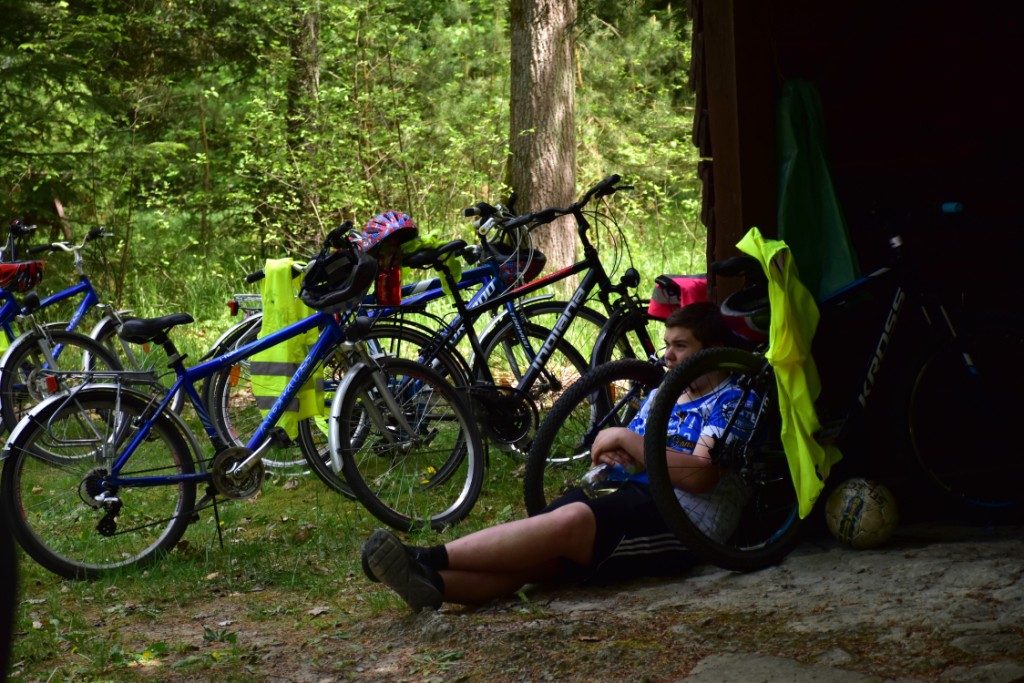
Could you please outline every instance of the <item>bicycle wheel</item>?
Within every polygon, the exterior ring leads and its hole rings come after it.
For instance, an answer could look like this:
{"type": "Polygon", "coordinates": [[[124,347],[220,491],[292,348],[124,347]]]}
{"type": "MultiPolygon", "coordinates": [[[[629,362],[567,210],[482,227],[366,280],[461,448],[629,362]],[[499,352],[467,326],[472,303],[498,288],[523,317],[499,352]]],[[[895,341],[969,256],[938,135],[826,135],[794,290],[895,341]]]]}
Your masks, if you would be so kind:
{"type": "Polygon", "coordinates": [[[795,488],[780,438],[780,427],[774,375],[763,356],[732,348],[712,348],[701,351],[669,372],[652,400],[645,433],[644,455],[652,492],[662,516],[681,542],[705,561],[732,571],[753,571],[779,562],[795,547],[801,527],[795,488]],[[681,475],[678,471],[670,472],[666,460],[667,434],[671,415],[684,391],[693,386],[721,387],[726,379],[733,384],[713,407],[726,425],[711,450],[712,462],[718,467],[722,476],[712,492],[701,499],[677,490],[671,477],[681,475]],[[728,493],[731,486],[735,497],[731,506],[709,501],[707,497],[728,493]]]}
{"type": "Polygon", "coordinates": [[[22,335],[11,346],[0,361],[0,414],[5,429],[11,431],[30,408],[49,396],[89,381],[85,371],[121,370],[121,366],[116,356],[90,337],[79,333],[48,329],[45,335],[37,331],[22,335]],[[55,356],[56,368],[47,359],[55,356]]]}
{"type": "MultiPolygon", "coordinates": [[[[602,328],[606,325],[608,318],[600,312],[587,306],[580,306],[573,322],[563,334],[563,338],[585,358],[590,358],[595,342],[599,337],[602,328]]],[[[552,330],[566,307],[568,302],[557,300],[542,300],[526,303],[518,308],[518,314],[521,319],[548,330],[552,330]]],[[[486,328],[481,335],[481,340],[489,340],[499,327],[507,327],[512,321],[506,314],[496,320],[495,324],[486,328]]]]}
{"type": "MultiPolygon", "coordinates": [[[[120,339],[117,334],[120,322],[111,316],[105,316],[90,332],[89,336],[98,342],[118,358],[121,368],[139,371],[154,371],[158,361],[166,356],[158,345],[145,345],[131,344],[120,339]]],[[[170,406],[171,410],[179,414],[184,404],[186,392],[180,391],[173,397],[170,406]]],[[[168,373],[168,377],[173,378],[173,373],[168,373]]],[[[171,387],[165,386],[165,391],[171,387]]]]}
{"type": "MultiPolygon", "coordinates": [[[[190,522],[195,502],[195,483],[160,486],[104,485],[115,457],[152,415],[152,401],[143,395],[128,390],[96,386],[72,394],[52,397],[35,408],[12,434],[4,450],[5,460],[0,487],[3,513],[21,547],[43,567],[68,579],[96,578],[108,570],[148,563],[174,548],[190,522]]],[[[120,477],[148,477],[181,475],[194,473],[193,455],[180,422],[168,413],[156,414],[150,434],[141,442],[122,471],[120,477]]]]}
{"type": "Polygon", "coordinates": [[[484,454],[473,416],[454,387],[436,372],[423,364],[399,358],[383,357],[379,367],[362,366],[345,392],[336,396],[339,405],[332,407],[332,448],[338,448],[345,479],[363,504],[374,516],[391,527],[404,531],[426,526],[439,529],[462,520],[470,511],[478,498],[483,482],[484,454]],[[392,411],[384,396],[384,391],[393,398],[412,431],[402,429],[398,414],[392,411]]]}
{"type": "Polygon", "coordinates": [[[662,321],[647,314],[647,302],[642,300],[634,308],[622,309],[614,314],[600,331],[591,358],[592,367],[596,367],[612,361],[627,358],[646,360],[656,360],[663,346],[662,335],[664,328],[662,321]],[[654,353],[654,359],[647,349],[648,344],[654,353]]]}
{"type": "MultiPolygon", "coordinates": [[[[301,452],[310,468],[327,486],[348,497],[355,498],[354,494],[342,475],[334,471],[331,463],[328,434],[329,423],[326,416],[322,418],[313,418],[300,422],[297,440],[301,452]]],[[[417,329],[380,322],[368,331],[366,340],[373,354],[408,359],[423,359],[425,349],[431,346],[433,340],[426,334],[417,329]]],[[[436,370],[447,380],[458,386],[465,386],[466,362],[446,349],[438,349],[432,355],[431,367],[436,370]]],[[[345,372],[340,355],[334,355],[324,362],[323,370],[325,403],[329,406],[335,391],[341,384],[345,372]]]]}
{"type": "Polygon", "coordinates": [[[966,510],[992,517],[1013,515],[1024,509],[1024,461],[1014,445],[1018,440],[1016,422],[1024,407],[1019,387],[1024,386],[1024,367],[1014,361],[1024,353],[1024,324],[985,318],[960,331],[962,350],[951,340],[938,347],[927,359],[918,374],[911,393],[909,408],[909,431],[916,458],[929,480],[949,499],[966,510]],[[976,375],[970,372],[964,361],[963,351],[968,352],[976,368],[976,375]]]}
{"type": "Polygon", "coordinates": [[[607,427],[628,426],[651,390],[659,384],[665,372],[662,366],[635,359],[624,359],[600,366],[587,372],[563,394],[541,422],[528,454],[524,478],[524,499],[528,515],[538,514],[553,500],[578,484],[582,475],[591,468],[590,447],[597,433],[607,427]]]}
{"type": "MultiPolygon", "coordinates": [[[[496,385],[517,389],[534,356],[548,341],[551,330],[531,322],[523,329],[532,348],[530,353],[524,348],[511,319],[481,342],[486,363],[496,385]]],[[[554,342],[554,349],[541,374],[529,389],[528,394],[541,419],[548,412],[567,387],[577,381],[589,368],[588,360],[564,337],[554,342]]],[[[507,410],[486,410],[488,432],[495,444],[514,455],[524,459],[537,424],[531,414],[528,419],[525,410],[516,410],[516,404],[509,402],[507,410]]],[[[478,368],[478,377],[486,377],[482,368],[478,368]]]]}

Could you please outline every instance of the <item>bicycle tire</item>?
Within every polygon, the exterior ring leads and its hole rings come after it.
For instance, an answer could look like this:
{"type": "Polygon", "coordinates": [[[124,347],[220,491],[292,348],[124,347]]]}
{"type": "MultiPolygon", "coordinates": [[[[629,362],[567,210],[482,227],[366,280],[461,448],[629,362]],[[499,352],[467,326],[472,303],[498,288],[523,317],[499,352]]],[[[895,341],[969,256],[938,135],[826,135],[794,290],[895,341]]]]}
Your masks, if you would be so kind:
{"type": "MultiPolygon", "coordinates": [[[[798,542],[802,525],[793,481],[780,438],[781,424],[778,413],[774,374],[762,356],[733,348],[711,348],[699,352],[669,372],[652,400],[645,433],[644,455],[653,497],[665,521],[684,545],[705,561],[731,571],[747,572],[773,565],[785,558],[798,542]],[[714,531],[702,530],[700,513],[690,513],[681,505],[669,473],[665,455],[669,417],[682,391],[705,378],[716,386],[724,374],[732,376],[741,387],[750,389],[749,403],[738,417],[745,422],[749,437],[741,438],[742,429],[719,438],[712,450],[712,461],[729,475],[739,477],[748,493],[734,531],[726,538],[717,538],[714,531]]],[[[734,413],[736,405],[718,405],[722,411],[734,413]]]]}
{"type": "MultiPolygon", "coordinates": [[[[208,378],[204,385],[211,388],[203,398],[216,428],[229,445],[244,446],[264,418],[255,400],[248,358],[208,378]]],[[[289,448],[278,448],[264,458],[264,464],[271,469],[287,472],[305,471],[307,466],[329,487],[347,496],[352,497],[351,488],[331,469],[327,447],[325,418],[311,418],[300,422],[296,442],[299,453],[289,448]]],[[[365,336],[376,353],[392,355],[404,354],[416,359],[424,348],[432,343],[432,337],[416,328],[381,323],[373,326],[365,336]]],[[[333,389],[339,385],[344,371],[339,354],[332,354],[316,370],[324,381],[325,413],[333,398],[333,389]]],[[[443,368],[443,374],[450,377],[462,377],[468,364],[447,349],[440,349],[434,356],[436,367],[443,368]]],[[[234,346],[239,347],[256,340],[261,332],[261,326],[255,323],[235,340],[234,346]]]]}
{"type": "Polygon", "coordinates": [[[1024,461],[1012,445],[1017,442],[1016,420],[1024,407],[1019,387],[1024,385],[1024,367],[1013,361],[1024,353],[1024,325],[1019,321],[987,317],[967,323],[959,333],[961,348],[952,339],[938,345],[929,355],[917,374],[910,395],[907,424],[915,457],[926,477],[944,497],[965,512],[974,513],[997,520],[1019,514],[1024,508],[1024,461]],[[963,350],[970,354],[978,374],[971,376],[963,360],[963,350]]]}
{"type": "Polygon", "coordinates": [[[28,333],[15,340],[0,361],[0,417],[6,430],[12,431],[26,412],[48,396],[86,382],[88,378],[48,373],[47,362],[40,346],[47,345],[52,349],[60,348],[57,371],[118,370],[122,369],[117,357],[92,338],[80,333],[49,329],[44,333],[37,331],[28,333]]]}
{"type": "MultiPolygon", "coordinates": [[[[34,408],[12,434],[4,450],[0,506],[15,537],[27,554],[49,571],[69,579],[93,579],[115,569],[146,565],[174,548],[183,535],[194,513],[196,486],[193,482],[164,486],[122,486],[112,490],[122,505],[115,515],[108,516],[96,496],[102,475],[152,411],[152,400],[136,392],[97,385],[66,395],[53,396],[34,408]],[[108,528],[99,532],[101,520],[108,528]]],[[[179,419],[166,412],[156,415],[151,433],[140,444],[120,475],[192,474],[194,470],[193,452],[179,419]]]]}
{"type": "Polygon", "coordinates": [[[659,384],[665,373],[663,366],[636,359],[623,359],[599,366],[587,372],[562,395],[541,422],[528,454],[524,475],[524,501],[529,516],[542,512],[552,500],[578,484],[581,477],[591,468],[590,447],[598,431],[607,427],[628,426],[651,389],[659,384]]]}
{"type": "MultiPolygon", "coordinates": [[[[122,369],[141,371],[147,370],[151,371],[155,370],[157,358],[163,353],[154,349],[149,345],[130,344],[118,338],[118,330],[120,323],[116,318],[108,315],[101,319],[99,323],[90,331],[89,336],[101,344],[117,357],[122,369]]],[[[185,402],[185,391],[179,391],[174,395],[169,406],[172,411],[179,415],[185,402]]],[[[165,391],[171,388],[164,386],[165,391]]],[[[174,377],[172,372],[169,376],[174,377]]]]}
{"type": "Polygon", "coordinates": [[[628,358],[657,361],[662,347],[661,335],[663,328],[663,321],[653,317],[647,311],[647,302],[641,299],[635,307],[623,308],[613,314],[599,332],[591,358],[591,366],[596,367],[616,360],[628,358]],[[646,341],[651,343],[655,357],[651,358],[645,350],[646,341]]]}
{"type": "Polygon", "coordinates": [[[341,460],[344,477],[368,511],[385,524],[402,531],[429,526],[434,529],[441,529],[464,519],[473,508],[482,488],[485,460],[483,448],[473,415],[455,387],[427,365],[401,358],[383,357],[378,365],[360,367],[335,399],[339,405],[332,407],[331,445],[341,460]],[[417,432],[416,436],[399,432],[395,415],[388,409],[374,383],[375,376],[382,379],[417,432]]]}
{"type": "MultiPolygon", "coordinates": [[[[590,358],[593,347],[608,319],[603,313],[584,305],[579,308],[573,322],[563,334],[565,339],[586,358],[590,358]]],[[[568,303],[560,300],[545,299],[540,301],[531,301],[518,307],[517,314],[522,319],[549,330],[553,329],[568,303]]],[[[482,347],[493,336],[499,327],[504,328],[512,324],[511,318],[506,314],[496,319],[495,324],[485,329],[481,336],[482,347]]]]}
{"type": "MultiPolygon", "coordinates": [[[[299,423],[297,441],[299,448],[311,470],[329,487],[350,498],[355,498],[353,491],[341,474],[334,471],[331,462],[328,433],[329,425],[328,418],[305,419],[299,423]]],[[[368,332],[367,339],[376,354],[411,359],[422,357],[422,350],[434,343],[430,336],[414,328],[385,323],[376,325],[368,332]]],[[[454,384],[465,385],[464,375],[466,363],[448,350],[442,349],[436,352],[431,367],[439,371],[444,378],[454,384]]],[[[334,362],[339,357],[333,356],[324,363],[324,377],[329,378],[325,388],[325,404],[333,401],[334,389],[341,386],[344,369],[334,362]]]]}

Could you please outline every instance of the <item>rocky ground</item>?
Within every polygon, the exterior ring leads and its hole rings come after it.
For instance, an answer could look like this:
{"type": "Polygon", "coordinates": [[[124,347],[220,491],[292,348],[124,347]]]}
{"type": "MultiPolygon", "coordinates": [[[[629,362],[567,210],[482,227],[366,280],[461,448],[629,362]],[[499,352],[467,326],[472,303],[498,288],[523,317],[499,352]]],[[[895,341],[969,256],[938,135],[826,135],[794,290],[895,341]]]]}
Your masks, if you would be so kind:
{"type": "Polygon", "coordinates": [[[362,623],[345,643],[345,665],[327,677],[309,672],[311,680],[338,680],[635,681],[863,681],[902,680],[1008,683],[1024,679],[1024,526],[985,528],[936,523],[900,527],[885,547],[871,550],[848,550],[823,535],[806,542],[779,566],[751,574],[735,574],[705,566],[675,580],[653,580],[581,589],[544,589],[473,611],[447,607],[438,613],[384,615],[362,623]]]}

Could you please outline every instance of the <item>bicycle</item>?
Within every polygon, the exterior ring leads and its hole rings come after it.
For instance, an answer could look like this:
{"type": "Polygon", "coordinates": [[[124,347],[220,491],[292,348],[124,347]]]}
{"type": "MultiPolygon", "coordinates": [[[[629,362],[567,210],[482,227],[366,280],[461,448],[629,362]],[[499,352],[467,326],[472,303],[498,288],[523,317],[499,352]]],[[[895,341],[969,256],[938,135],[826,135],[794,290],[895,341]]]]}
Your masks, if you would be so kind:
{"type": "MultiPolygon", "coordinates": [[[[176,326],[193,322],[188,313],[125,321],[120,335],[131,343],[155,343],[163,348],[177,377],[168,395],[156,399],[123,383],[85,385],[44,400],[22,420],[4,447],[0,508],[19,543],[30,556],[53,573],[72,579],[94,578],[116,568],[145,565],[172,549],[201,510],[212,508],[216,518],[218,499],[246,499],[258,492],[266,472],[260,458],[278,439],[275,424],[301,387],[313,376],[313,369],[340,345],[367,365],[376,363],[360,340],[361,320],[345,325],[338,315],[362,299],[377,272],[374,260],[350,248],[342,233],[333,230],[304,277],[302,296],[317,314],[247,345],[188,368],[168,334],[176,326]],[[291,336],[320,328],[316,344],[245,447],[231,446],[221,438],[194,384],[291,336]],[[215,453],[209,458],[202,456],[197,438],[180,417],[168,409],[173,395],[184,390],[215,453]],[[197,486],[207,487],[202,499],[196,500],[197,486]]],[[[401,358],[381,361],[388,370],[413,375],[429,395],[429,405],[419,404],[437,430],[434,442],[463,452],[459,472],[448,471],[446,482],[435,481],[435,494],[450,483],[468,503],[451,515],[466,514],[482,481],[483,455],[476,427],[456,391],[431,369],[401,358]]],[[[419,424],[398,418],[395,427],[416,435],[419,424]]],[[[406,418],[400,407],[393,406],[396,416],[406,418]]],[[[421,440],[409,448],[427,448],[421,440]]],[[[114,380],[127,374],[111,373],[114,380]]]]}
{"type": "MultiPolygon", "coordinates": [[[[1001,359],[1024,347],[1024,327],[1020,320],[994,321],[973,317],[934,294],[914,269],[901,225],[894,225],[889,240],[891,264],[864,276],[820,302],[820,319],[814,350],[824,390],[817,404],[823,427],[813,436],[821,444],[855,444],[855,436],[866,428],[865,412],[874,404],[875,390],[890,364],[888,351],[906,338],[904,309],[907,302],[915,303],[930,334],[924,337],[923,353],[913,354],[913,377],[895,394],[906,408],[888,412],[897,415],[923,473],[949,500],[990,517],[997,514],[1016,514],[1024,501],[1020,480],[1024,466],[1010,448],[1012,423],[1020,405],[1015,376],[1006,377],[1001,359]],[[854,336],[868,340],[859,375],[843,372],[851,360],[848,343],[833,350],[818,344],[816,340],[854,336]],[[873,335],[864,337],[863,322],[850,313],[880,308],[880,316],[873,320],[873,335]],[[951,440],[947,430],[953,410],[959,439],[951,440]],[[821,362],[829,350],[842,354],[841,362],[821,362]]],[[[734,571],[751,571],[781,561],[797,543],[801,526],[793,480],[780,437],[781,425],[774,372],[761,347],[757,350],[709,349],[667,374],[652,405],[644,454],[652,490],[662,515],[683,543],[709,562],[734,571]],[[731,439],[727,430],[711,450],[714,463],[736,473],[746,482],[751,494],[735,537],[723,540],[709,538],[677,503],[665,461],[665,429],[670,409],[684,388],[710,374],[730,374],[759,404],[750,439],[731,439]]],[[[770,314],[765,290],[753,285],[728,297],[722,307],[764,330],[770,314]]],[[[757,274],[763,279],[760,263],[749,258],[731,274],[757,274]]]]}
{"type": "MultiPolygon", "coordinates": [[[[564,334],[596,287],[599,298],[614,312],[618,306],[641,305],[627,291],[640,281],[634,270],[618,284],[612,283],[586,233],[590,227],[583,210],[592,199],[608,196],[623,188],[617,186],[620,177],[612,174],[586,192],[581,200],[566,208],[553,208],[503,221],[500,228],[507,230],[545,224],[562,215],[572,215],[577,223],[577,232],[584,247],[584,259],[576,264],[513,289],[487,301],[469,307],[456,292],[454,299],[459,318],[469,322],[460,330],[448,328],[439,332],[429,347],[421,350],[420,361],[430,364],[438,350],[450,348],[450,339],[459,331],[465,332],[476,359],[473,382],[463,388],[483,433],[490,442],[524,456],[539,421],[538,399],[546,396],[553,402],[572,381],[554,373],[547,363],[559,349],[580,376],[590,365],[574,348],[565,344],[564,334]],[[547,285],[579,273],[586,273],[550,331],[537,325],[517,326],[514,319],[494,330],[483,343],[471,324],[476,317],[547,285]],[[504,374],[496,359],[509,359],[504,374]],[[539,351],[533,352],[532,339],[538,341],[539,351]]],[[[358,498],[382,521],[401,530],[421,518],[404,500],[405,492],[416,483],[414,474],[382,466],[380,440],[388,435],[388,425],[374,413],[365,385],[374,374],[372,369],[348,374],[331,405],[329,442],[333,467],[340,470],[358,498]]],[[[437,269],[453,286],[456,280],[446,265],[447,256],[461,252],[467,246],[464,240],[456,240],[434,249],[424,250],[405,259],[405,266],[437,269]]],[[[485,234],[492,226],[485,223],[479,226],[478,233],[485,234]]],[[[646,324],[636,334],[647,336],[646,324]]],[[[654,347],[648,336],[645,346],[654,347]]],[[[439,470],[457,464],[457,459],[439,470]]]]}
{"type": "MultiPolygon", "coordinates": [[[[0,363],[0,417],[7,432],[11,432],[25,411],[45,396],[58,390],[61,382],[55,382],[53,371],[62,369],[81,370],[86,368],[81,362],[88,363],[90,356],[112,369],[152,370],[154,366],[141,349],[135,349],[117,339],[117,331],[126,319],[127,311],[121,311],[101,301],[84,269],[83,249],[93,240],[113,236],[101,227],[89,231],[80,244],[57,242],[28,248],[27,253],[57,252],[72,253],[79,281],[74,285],[40,300],[33,291],[21,304],[10,290],[0,290],[0,323],[11,342],[0,363]],[[35,315],[51,307],[79,296],[81,300],[67,323],[36,324],[35,315]],[[33,313],[31,330],[14,338],[11,322],[26,313],[26,307],[33,313]],[[87,337],[76,332],[86,315],[94,308],[104,312],[87,337]],[[73,362],[58,362],[67,346],[79,349],[73,362]],[[92,339],[109,353],[97,349],[87,339],[92,339]],[[110,354],[117,360],[115,365],[108,364],[110,354]]],[[[172,408],[179,411],[184,397],[179,397],[172,408]]]]}
{"type": "Polygon", "coordinates": [[[598,432],[609,427],[628,426],[652,390],[657,388],[665,374],[665,365],[644,360],[627,358],[609,362],[593,368],[567,389],[540,423],[527,458],[523,486],[527,514],[532,516],[541,512],[556,498],[583,482],[583,477],[592,467],[590,448],[598,432]]]}
{"type": "MultiPolygon", "coordinates": [[[[369,294],[363,299],[362,313],[375,321],[366,338],[376,353],[425,361],[458,386],[469,385],[473,370],[457,346],[467,333],[463,321],[469,319],[471,326],[484,318],[489,322],[479,335],[485,348],[498,348],[498,342],[489,342],[498,331],[511,324],[536,333],[538,321],[562,313],[567,303],[550,300],[550,295],[508,299],[500,306],[487,308],[486,314],[476,309],[520,282],[532,280],[543,265],[543,256],[512,231],[503,232],[497,240],[486,238],[493,230],[493,223],[479,233],[480,244],[458,249],[469,265],[452,289],[460,293],[475,289],[465,307],[475,313],[467,319],[458,313],[448,322],[425,310],[427,304],[447,298],[439,276],[401,286],[400,303],[381,304],[376,294],[369,294]],[[447,335],[440,343],[440,329],[447,335]]],[[[244,363],[213,378],[204,397],[223,436],[234,441],[243,441],[262,417],[253,399],[250,369],[244,363]]],[[[268,466],[292,468],[308,463],[321,479],[347,495],[351,492],[330,466],[326,440],[326,428],[319,420],[309,419],[300,424],[297,440],[303,458],[285,455],[274,461],[267,461],[268,466]]],[[[240,331],[233,336],[225,335],[225,343],[244,344],[257,338],[262,332],[258,314],[232,328],[240,331]]],[[[328,402],[344,370],[335,363],[328,363],[324,370],[324,389],[328,402]]],[[[607,319],[601,314],[583,305],[578,314],[579,319],[587,322],[594,337],[607,319]]],[[[438,249],[422,249],[405,260],[428,267],[438,256],[438,249]]],[[[488,217],[511,217],[510,209],[500,205],[494,207],[481,203],[490,210],[488,217]]],[[[576,354],[568,361],[578,370],[586,366],[586,361],[576,354]]],[[[563,355],[572,354],[573,343],[558,346],[563,355]]],[[[246,278],[250,282],[258,280],[262,273],[254,273],[246,278]]],[[[349,231],[353,239],[359,239],[359,234],[349,231]]],[[[453,253],[449,244],[444,254],[453,253]]]]}

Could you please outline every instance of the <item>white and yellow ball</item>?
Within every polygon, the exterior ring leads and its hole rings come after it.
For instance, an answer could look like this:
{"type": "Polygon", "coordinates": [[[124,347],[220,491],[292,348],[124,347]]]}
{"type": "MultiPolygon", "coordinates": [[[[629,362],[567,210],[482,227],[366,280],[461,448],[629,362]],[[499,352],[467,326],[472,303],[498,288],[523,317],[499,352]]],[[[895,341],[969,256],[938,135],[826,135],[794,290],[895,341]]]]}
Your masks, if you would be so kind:
{"type": "Polygon", "coordinates": [[[825,510],[828,529],[841,543],[857,549],[872,548],[884,543],[890,536],[898,524],[898,510],[895,498],[889,488],[877,482],[862,478],[854,478],[843,482],[831,493],[827,501],[825,510]]]}

